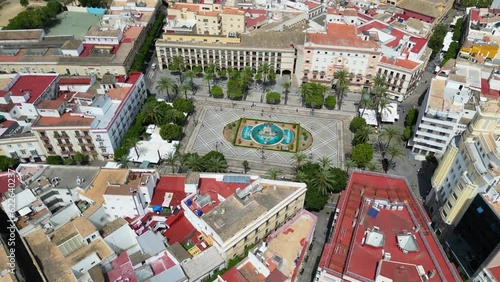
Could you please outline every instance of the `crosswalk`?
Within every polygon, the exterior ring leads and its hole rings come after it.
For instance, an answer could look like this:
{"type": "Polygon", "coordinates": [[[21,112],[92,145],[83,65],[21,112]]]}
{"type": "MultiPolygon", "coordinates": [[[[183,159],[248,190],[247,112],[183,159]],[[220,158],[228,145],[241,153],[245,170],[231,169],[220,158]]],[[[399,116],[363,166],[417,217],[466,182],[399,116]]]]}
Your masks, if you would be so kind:
{"type": "Polygon", "coordinates": [[[154,70],[150,70],[146,73],[148,74],[146,75],[148,79],[153,79],[155,75],[155,71],[154,70]]]}

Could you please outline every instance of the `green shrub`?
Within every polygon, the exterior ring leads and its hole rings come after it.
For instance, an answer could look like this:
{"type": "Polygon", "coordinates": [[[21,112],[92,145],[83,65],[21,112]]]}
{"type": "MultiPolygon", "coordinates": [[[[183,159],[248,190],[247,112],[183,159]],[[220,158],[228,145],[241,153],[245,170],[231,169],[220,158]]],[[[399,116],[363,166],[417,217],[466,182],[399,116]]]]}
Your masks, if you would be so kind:
{"type": "Polygon", "coordinates": [[[202,71],[202,67],[200,66],[194,66],[192,69],[192,71],[196,74],[201,73],[202,71]]]}
{"type": "Polygon", "coordinates": [[[11,158],[4,156],[0,156],[0,170],[2,171],[6,171],[9,169],[15,169],[19,163],[19,162],[17,159],[11,158]]]}
{"type": "Polygon", "coordinates": [[[160,136],[165,140],[180,140],[182,136],[182,127],[176,124],[166,124],[161,127],[160,132],[160,136]]]}
{"type": "Polygon", "coordinates": [[[324,99],[322,95],[314,95],[316,96],[312,96],[306,97],[305,102],[308,107],[312,107],[316,109],[321,109],[324,101],[324,99]]]}
{"type": "Polygon", "coordinates": [[[336,104],[336,97],[334,96],[330,96],[326,97],[326,98],[324,103],[326,108],[331,110],[335,108],[336,104]]]}
{"type": "Polygon", "coordinates": [[[411,126],[415,124],[416,124],[418,116],[418,110],[413,108],[409,110],[405,118],[405,126],[411,126]]]}
{"type": "Polygon", "coordinates": [[[372,146],[371,145],[366,143],[355,145],[352,151],[351,159],[355,161],[360,167],[363,167],[370,162],[373,158],[374,151],[372,146]]]}
{"type": "Polygon", "coordinates": [[[280,93],[276,92],[267,92],[266,95],[266,102],[269,104],[279,104],[280,102],[281,97],[280,93]]]}
{"type": "Polygon", "coordinates": [[[365,119],[361,117],[354,117],[350,124],[349,128],[352,133],[355,133],[360,129],[366,126],[367,124],[365,119]]]}
{"type": "Polygon", "coordinates": [[[223,98],[224,96],[224,95],[223,91],[221,87],[217,85],[214,85],[211,89],[211,96],[215,98],[223,98]]]}
{"type": "Polygon", "coordinates": [[[412,131],[410,126],[406,126],[403,132],[403,139],[404,141],[408,141],[412,136],[412,131]]]}
{"type": "Polygon", "coordinates": [[[48,156],[46,160],[46,164],[56,165],[60,165],[64,164],[64,160],[59,156],[48,156]]]}
{"type": "Polygon", "coordinates": [[[186,113],[190,113],[194,110],[194,106],[193,101],[189,99],[177,98],[173,101],[173,108],[181,112],[186,113]]]}

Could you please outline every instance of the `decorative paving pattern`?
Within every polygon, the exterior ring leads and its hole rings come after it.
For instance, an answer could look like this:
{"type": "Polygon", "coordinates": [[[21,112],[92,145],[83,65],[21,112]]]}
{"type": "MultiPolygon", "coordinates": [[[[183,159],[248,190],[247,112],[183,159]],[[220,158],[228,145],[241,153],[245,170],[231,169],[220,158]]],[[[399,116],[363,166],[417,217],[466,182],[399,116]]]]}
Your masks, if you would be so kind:
{"type": "MultiPolygon", "coordinates": [[[[216,149],[223,153],[227,159],[238,160],[245,160],[257,162],[262,162],[262,149],[256,149],[234,146],[223,138],[222,134],[224,126],[231,122],[243,117],[257,119],[262,119],[279,122],[283,122],[300,123],[301,127],[307,129],[313,136],[313,145],[303,152],[307,154],[311,160],[316,161],[323,156],[329,157],[332,161],[332,165],[339,166],[341,159],[342,151],[339,155],[339,148],[342,124],[340,120],[329,118],[324,118],[308,116],[303,116],[290,114],[272,113],[270,117],[268,112],[264,114],[258,111],[224,108],[221,112],[220,108],[209,107],[205,107],[199,118],[199,122],[191,138],[196,138],[188,143],[193,145],[185,149],[190,152],[196,152],[202,155],[216,149]]],[[[265,164],[293,165],[293,153],[264,150],[265,164]]]]}

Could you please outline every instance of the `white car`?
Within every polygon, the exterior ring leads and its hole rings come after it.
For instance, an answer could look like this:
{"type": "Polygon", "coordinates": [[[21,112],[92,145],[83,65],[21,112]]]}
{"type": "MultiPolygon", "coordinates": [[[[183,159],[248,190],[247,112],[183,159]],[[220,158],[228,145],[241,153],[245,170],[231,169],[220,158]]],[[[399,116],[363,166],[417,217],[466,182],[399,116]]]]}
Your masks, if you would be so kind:
{"type": "Polygon", "coordinates": [[[151,65],[151,69],[154,70],[156,69],[157,65],[158,64],[154,63],[151,65]]]}

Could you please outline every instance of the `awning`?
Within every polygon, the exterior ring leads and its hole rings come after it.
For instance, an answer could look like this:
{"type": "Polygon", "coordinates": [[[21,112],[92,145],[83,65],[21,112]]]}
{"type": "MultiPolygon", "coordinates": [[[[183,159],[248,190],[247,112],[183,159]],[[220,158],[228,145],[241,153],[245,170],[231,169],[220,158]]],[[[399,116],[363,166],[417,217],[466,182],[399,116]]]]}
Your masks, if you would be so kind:
{"type": "Polygon", "coordinates": [[[145,169],[149,167],[150,162],[148,161],[144,161],[140,164],[140,168],[143,169],[145,169]]]}

